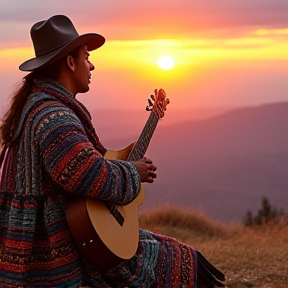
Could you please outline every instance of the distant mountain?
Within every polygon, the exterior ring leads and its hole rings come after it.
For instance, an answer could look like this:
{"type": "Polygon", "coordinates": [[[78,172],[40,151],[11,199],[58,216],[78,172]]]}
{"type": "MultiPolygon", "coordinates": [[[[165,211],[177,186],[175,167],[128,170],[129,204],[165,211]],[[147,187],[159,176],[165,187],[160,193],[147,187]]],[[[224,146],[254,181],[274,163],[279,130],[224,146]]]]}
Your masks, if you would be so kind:
{"type": "MultiPolygon", "coordinates": [[[[181,124],[165,126],[158,125],[146,155],[152,158],[158,167],[158,179],[151,185],[145,183],[146,195],[146,201],[139,209],[146,209],[168,202],[179,206],[195,208],[200,206],[210,217],[228,222],[233,220],[241,221],[246,213],[247,209],[255,212],[261,207],[261,200],[263,196],[267,197],[274,206],[288,210],[288,103],[284,102],[234,110],[207,120],[185,122],[181,124]]],[[[117,148],[117,142],[110,141],[110,145],[117,148]]],[[[127,145],[133,137],[127,137],[127,145]]],[[[122,144],[124,139],[119,140],[122,144]]]]}

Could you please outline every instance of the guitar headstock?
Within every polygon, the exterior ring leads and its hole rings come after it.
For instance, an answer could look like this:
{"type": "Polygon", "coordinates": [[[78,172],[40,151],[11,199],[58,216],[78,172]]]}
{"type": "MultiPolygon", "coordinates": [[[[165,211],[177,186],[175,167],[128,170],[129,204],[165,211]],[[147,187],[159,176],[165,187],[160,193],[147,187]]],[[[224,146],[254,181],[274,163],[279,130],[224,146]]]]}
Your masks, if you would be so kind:
{"type": "Polygon", "coordinates": [[[166,107],[170,102],[170,101],[167,97],[166,99],[166,94],[164,90],[162,89],[158,89],[160,90],[155,89],[154,91],[154,95],[153,96],[152,94],[148,100],[148,105],[146,106],[146,110],[149,111],[153,111],[157,113],[159,119],[163,118],[167,109],[166,107]]]}

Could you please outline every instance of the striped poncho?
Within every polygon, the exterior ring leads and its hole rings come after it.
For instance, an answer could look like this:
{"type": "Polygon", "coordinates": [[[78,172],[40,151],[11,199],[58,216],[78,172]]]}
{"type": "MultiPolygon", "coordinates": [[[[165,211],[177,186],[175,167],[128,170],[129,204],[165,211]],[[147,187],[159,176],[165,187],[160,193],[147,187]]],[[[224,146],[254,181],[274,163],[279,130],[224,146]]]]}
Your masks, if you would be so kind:
{"type": "MultiPolygon", "coordinates": [[[[103,274],[98,269],[89,265],[85,260],[80,258],[69,229],[66,217],[64,199],[70,193],[93,197],[120,205],[124,205],[132,201],[140,192],[140,180],[135,164],[126,161],[116,160],[104,160],[103,156],[106,150],[101,144],[91,123],[90,115],[84,106],[78,101],[63,87],[52,81],[38,81],[35,85],[34,93],[30,96],[24,108],[18,129],[14,137],[15,141],[7,150],[1,178],[0,195],[0,287],[79,287],[84,284],[93,287],[196,287],[200,267],[205,273],[203,279],[208,275],[208,282],[213,282],[214,277],[206,268],[202,269],[199,260],[203,258],[193,249],[171,238],[156,234],[140,229],[140,238],[138,250],[134,257],[103,274]]],[[[225,277],[219,272],[218,277],[225,277]]],[[[216,268],[213,273],[217,276],[216,268]]]]}

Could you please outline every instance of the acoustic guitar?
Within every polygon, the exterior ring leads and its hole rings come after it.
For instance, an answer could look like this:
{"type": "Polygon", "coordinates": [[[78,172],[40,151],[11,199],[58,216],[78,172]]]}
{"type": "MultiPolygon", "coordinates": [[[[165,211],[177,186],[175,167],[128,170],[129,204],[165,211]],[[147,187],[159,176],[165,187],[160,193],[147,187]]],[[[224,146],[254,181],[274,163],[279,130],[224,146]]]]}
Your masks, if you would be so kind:
{"type": "MultiPolygon", "coordinates": [[[[101,270],[106,271],[116,266],[125,260],[132,258],[138,249],[139,235],[138,206],[144,202],[145,194],[143,185],[141,185],[141,190],[137,197],[129,204],[122,206],[117,206],[107,202],[101,201],[91,197],[85,197],[81,196],[69,197],[66,204],[66,214],[70,230],[76,244],[82,255],[91,265],[95,266],[101,270]]],[[[122,150],[116,151],[107,151],[105,155],[105,159],[110,160],[114,160],[118,159],[130,161],[136,161],[143,158],[147,150],[149,144],[159,120],[163,118],[169,101],[163,89],[156,90],[149,100],[146,109],[150,114],[146,123],[138,140],[122,150]]]]}

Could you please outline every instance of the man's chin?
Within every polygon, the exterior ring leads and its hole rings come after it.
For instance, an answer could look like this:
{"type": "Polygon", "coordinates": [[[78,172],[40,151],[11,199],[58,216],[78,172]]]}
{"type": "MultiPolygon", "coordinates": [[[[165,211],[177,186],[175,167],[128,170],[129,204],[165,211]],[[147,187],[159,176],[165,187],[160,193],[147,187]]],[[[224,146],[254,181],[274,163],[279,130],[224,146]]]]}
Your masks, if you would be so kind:
{"type": "Polygon", "coordinates": [[[88,86],[87,88],[82,90],[77,93],[78,94],[82,94],[87,93],[90,89],[88,86]]]}
{"type": "Polygon", "coordinates": [[[79,93],[85,93],[89,91],[90,89],[90,87],[88,86],[84,89],[82,89],[84,90],[79,93]]]}

